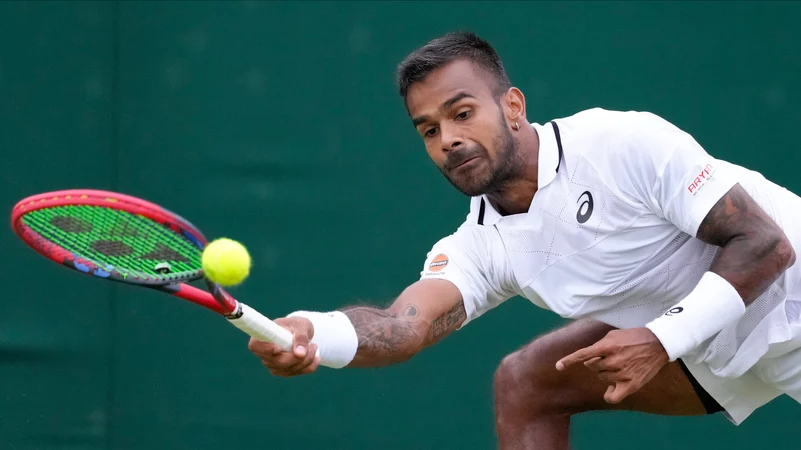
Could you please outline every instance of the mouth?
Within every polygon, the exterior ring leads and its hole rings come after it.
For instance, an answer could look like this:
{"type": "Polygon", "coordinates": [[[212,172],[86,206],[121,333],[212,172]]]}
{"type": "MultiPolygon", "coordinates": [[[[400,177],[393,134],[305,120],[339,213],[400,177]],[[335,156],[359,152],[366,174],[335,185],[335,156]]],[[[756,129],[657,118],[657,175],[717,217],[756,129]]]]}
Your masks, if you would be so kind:
{"type": "Polygon", "coordinates": [[[451,168],[451,170],[454,170],[468,166],[471,162],[475,161],[481,157],[477,155],[468,158],[451,168]]]}

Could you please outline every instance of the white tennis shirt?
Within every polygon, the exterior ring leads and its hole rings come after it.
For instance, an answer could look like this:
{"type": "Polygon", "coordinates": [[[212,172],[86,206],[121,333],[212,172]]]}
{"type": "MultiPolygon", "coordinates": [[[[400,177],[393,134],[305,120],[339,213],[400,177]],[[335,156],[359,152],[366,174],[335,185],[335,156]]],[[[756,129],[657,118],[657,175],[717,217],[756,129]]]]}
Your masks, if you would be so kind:
{"type": "MultiPolygon", "coordinates": [[[[640,327],[664,313],[689,293],[708,269],[719,249],[693,237],[711,207],[737,182],[782,226],[798,252],[801,241],[801,198],[765,179],[761,174],[710,156],[691,136],[660,117],[646,112],[614,112],[596,108],[534,127],[540,138],[538,188],[527,213],[501,216],[485,196],[472,198],[467,219],[455,232],[436,243],[427,256],[420,278],[439,278],[451,281],[462,292],[468,323],[517,294],[565,318],[592,318],[620,328],[640,327]]],[[[798,263],[749,307],[744,317],[714,336],[684,360],[708,364],[715,375],[735,377],[749,369],[769,348],[770,344],[787,340],[790,336],[785,301],[789,296],[800,301],[798,263]]]]}

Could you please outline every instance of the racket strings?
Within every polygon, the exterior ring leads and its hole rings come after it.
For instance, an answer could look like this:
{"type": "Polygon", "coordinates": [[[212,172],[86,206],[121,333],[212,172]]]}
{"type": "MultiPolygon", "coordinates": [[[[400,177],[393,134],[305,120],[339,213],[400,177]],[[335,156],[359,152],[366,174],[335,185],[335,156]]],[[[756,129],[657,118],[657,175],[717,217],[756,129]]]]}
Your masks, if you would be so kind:
{"type": "Polygon", "coordinates": [[[47,239],[82,258],[90,260],[109,270],[114,269],[123,274],[132,275],[144,274],[152,278],[171,278],[178,273],[191,273],[200,270],[200,249],[183,235],[147,218],[119,210],[96,206],[80,205],[69,205],[36,210],[23,216],[23,223],[47,239]],[[169,264],[171,276],[157,272],[157,266],[165,262],[169,264]]]}

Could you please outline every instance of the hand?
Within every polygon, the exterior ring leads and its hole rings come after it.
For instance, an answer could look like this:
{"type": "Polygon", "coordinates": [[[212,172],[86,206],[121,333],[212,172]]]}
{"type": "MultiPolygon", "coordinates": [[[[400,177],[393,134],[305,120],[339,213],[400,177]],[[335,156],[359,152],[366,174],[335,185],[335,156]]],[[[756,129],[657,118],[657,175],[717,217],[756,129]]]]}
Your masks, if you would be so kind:
{"type": "Polygon", "coordinates": [[[285,351],[278,345],[261,341],[251,338],[248,345],[248,349],[261,359],[262,363],[269,369],[270,373],[277,376],[288,377],[312,373],[316,370],[320,362],[319,357],[316,357],[317,345],[309,343],[314,333],[313,325],[308,319],[300,317],[275,319],[275,323],[292,332],[293,338],[292,351],[285,351]]]}
{"type": "Polygon", "coordinates": [[[669,360],[668,356],[662,345],[655,335],[647,327],[622,330],[614,330],[610,332],[602,339],[591,346],[579,350],[563,358],[555,364],[558,371],[562,371],[575,364],[582,363],[591,370],[597,373],[599,379],[611,383],[604,396],[605,401],[612,404],[619,403],[628,396],[636,392],[652,379],[669,360]]]}

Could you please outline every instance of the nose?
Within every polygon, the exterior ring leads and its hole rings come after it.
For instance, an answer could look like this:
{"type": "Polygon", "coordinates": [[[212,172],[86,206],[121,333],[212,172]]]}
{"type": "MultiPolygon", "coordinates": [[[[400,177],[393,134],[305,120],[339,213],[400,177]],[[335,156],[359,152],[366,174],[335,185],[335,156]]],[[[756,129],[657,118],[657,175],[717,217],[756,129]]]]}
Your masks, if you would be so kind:
{"type": "Polygon", "coordinates": [[[460,136],[456,127],[451,127],[441,126],[440,132],[443,149],[446,152],[459,149],[463,145],[464,139],[460,136]]]}

